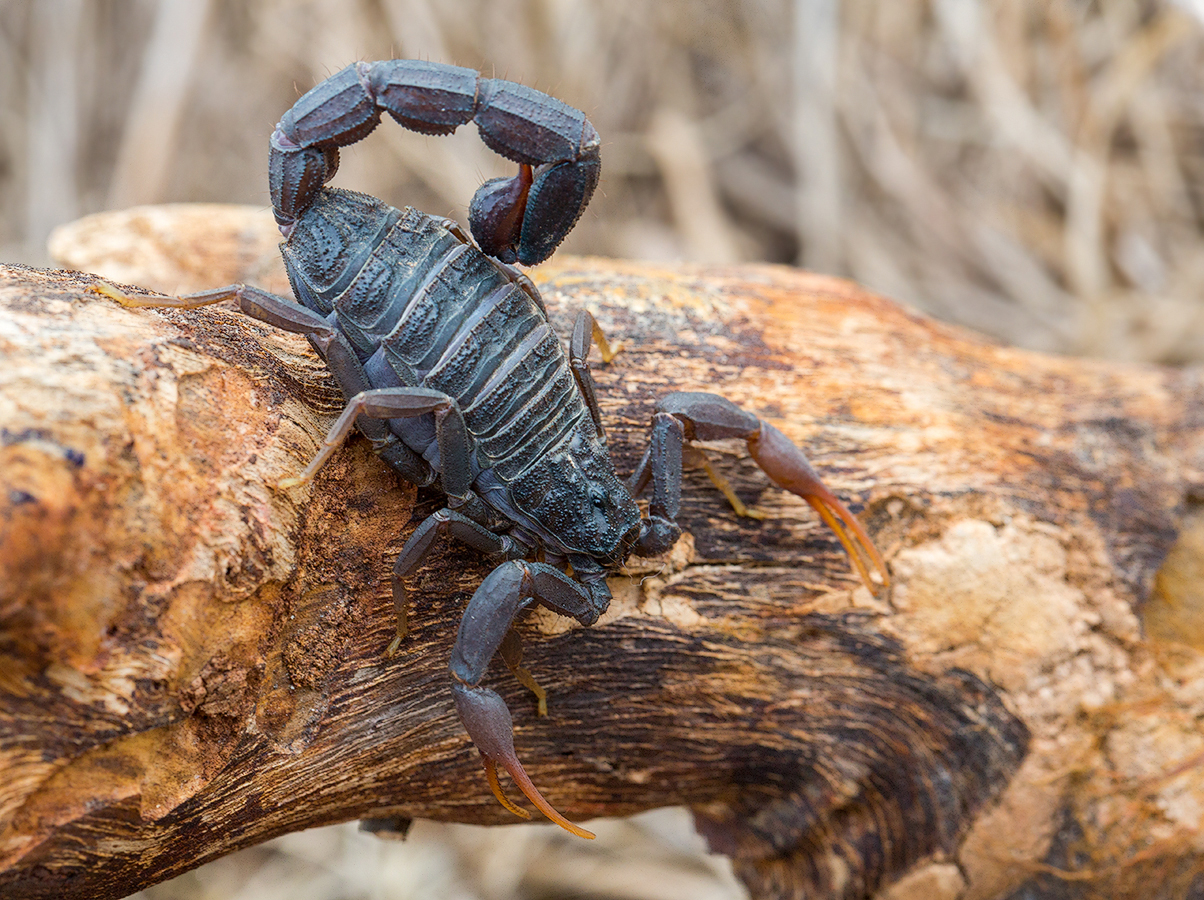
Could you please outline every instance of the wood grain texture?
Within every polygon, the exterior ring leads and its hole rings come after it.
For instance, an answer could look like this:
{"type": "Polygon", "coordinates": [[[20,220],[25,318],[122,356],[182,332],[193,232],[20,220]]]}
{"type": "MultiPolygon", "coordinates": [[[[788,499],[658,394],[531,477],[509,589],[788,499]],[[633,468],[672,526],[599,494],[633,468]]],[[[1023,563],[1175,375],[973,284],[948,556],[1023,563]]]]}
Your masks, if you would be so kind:
{"type": "MultiPolygon", "coordinates": [[[[805,504],[771,486],[737,442],[710,451],[744,500],[768,514],[764,521],[736,519],[700,471],[685,479],[682,541],[665,560],[638,561],[613,580],[613,609],[590,630],[538,611],[523,624],[527,664],[551,693],[547,719],[500,664],[489,678],[515,712],[518,753],[549,800],[578,820],[684,802],[757,897],[1006,897],[1023,888],[1047,897],[1102,883],[1169,897],[1195,877],[1200,862],[1204,694],[1192,566],[1199,565],[1198,504],[1204,489],[1204,378],[1201,373],[1041,356],[996,346],[839,281],[775,267],[669,267],[570,258],[535,271],[562,336],[582,304],[627,348],[595,373],[619,471],[634,466],[656,398],[671,389],[713,389],[766,417],[805,448],[828,483],[858,509],[892,568],[893,587],[873,598],[805,504]],[[1182,530],[1175,571],[1159,570],[1182,530]]],[[[117,897],[278,833],[358,817],[510,822],[487,789],[477,757],[452,712],[446,665],[461,607],[489,569],[475,554],[449,545],[422,570],[406,653],[384,659],[392,627],[388,574],[403,540],[440,499],[402,483],[355,438],[305,490],[274,487],[308,460],[342,400],[307,343],[219,308],[190,313],[127,311],[87,292],[88,275],[0,268],[0,895],[117,897]]],[[[166,225],[205,280],[162,285],[176,291],[232,282],[264,258],[262,213],[227,208],[166,225]]],[[[279,273],[260,273],[260,284],[284,291],[279,273]]]]}

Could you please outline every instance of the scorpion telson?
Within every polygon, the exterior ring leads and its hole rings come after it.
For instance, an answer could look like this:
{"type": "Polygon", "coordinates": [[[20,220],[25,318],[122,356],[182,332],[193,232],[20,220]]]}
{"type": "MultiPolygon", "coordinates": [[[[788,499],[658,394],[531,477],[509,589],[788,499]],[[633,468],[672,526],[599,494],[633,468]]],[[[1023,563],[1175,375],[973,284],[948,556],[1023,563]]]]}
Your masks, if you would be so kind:
{"type": "Polygon", "coordinates": [[[349,402],[302,475],[281,483],[283,489],[306,483],[355,426],[402,477],[418,485],[439,485],[447,505],[422,522],[406,542],[392,571],[398,633],[387,652],[396,653],[407,631],[406,578],[422,565],[438,536],[451,535],[498,562],[467,604],[451,655],[452,691],[459,716],[482,757],[491,789],[508,811],[529,817],[505,796],[498,781],[499,764],[542,813],[577,836],[593,837],[558,813],[532,784],[515,753],[510,712],[499,695],[480,683],[498,650],[543,705],[543,691],[517,662],[519,645],[511,625],[530,605],[541,604],[588,627],[606,610],[611,598],[606,580],[632,554],[655,557],[677,541],[684,443],[741,437],[770,480],[810,502],[838,538],[871,591],[870,563],[888,580],[884,563],[861,524],[819,478],[799,449],[773,426],[712,393],[672,393],[655,406],[648,449],[627,484],[617,478],[610,458],[587,357],[594,342],[608,361],[611,354],[591,314],[580,312],[566,355],[533,284],[508,263],[535,264],[547,258],[577,221],[597,185],[600,169],[598,134],[581,112],[536,90],[461,68],[409,59],[351,65],[304,94],[282,118],[270,141],[270,189],[294,300],[241,284],[174,298],[133,298],[103,283],[95,289],[129,306],[198,307],[233,298],[244,313],[288,331],[304,334],[325,360],[349,402]],[[409,208],[400,211],[370,196],[324,187],[338,166],[338,148],[360,140],[377,125],[384,111],[408,129],[442,135],[474,120],[486,145],[519,165],[519,175],[484,183],[470,204],[469,223],[479,251],[455,223],[409,208]],[[642,517],[633,497],[651,486],[648,516],[642,517]]]}

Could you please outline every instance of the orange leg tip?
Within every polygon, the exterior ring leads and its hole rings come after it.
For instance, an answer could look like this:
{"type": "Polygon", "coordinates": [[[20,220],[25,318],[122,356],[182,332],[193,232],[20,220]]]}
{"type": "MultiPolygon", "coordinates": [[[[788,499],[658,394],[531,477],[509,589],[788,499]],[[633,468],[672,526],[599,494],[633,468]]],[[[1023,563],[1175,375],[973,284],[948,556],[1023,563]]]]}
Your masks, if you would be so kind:
{"type": "Polygon", "coordinates": [[[136,302],[132,302],[132,298],[109,283],[104,281],[96,281],[88,287],[88,291],[108,298],[124,306],[137,306],[136,302]]]}

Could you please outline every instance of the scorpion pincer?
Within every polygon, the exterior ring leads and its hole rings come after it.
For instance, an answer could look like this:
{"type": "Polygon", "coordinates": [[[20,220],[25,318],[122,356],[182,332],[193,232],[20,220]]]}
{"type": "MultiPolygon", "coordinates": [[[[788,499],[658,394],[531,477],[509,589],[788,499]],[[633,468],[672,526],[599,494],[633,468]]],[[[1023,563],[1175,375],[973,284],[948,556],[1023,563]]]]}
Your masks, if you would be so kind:
{"type": "MultiPolygon", "coordinates": [[[[408,604],[404,580],[421,566],[439,535],[450,535],[498,562],[466,606],[449,664],[456,710],[483,759],[489,785],[508,811],[527,817],[501,790],[496,767],[501,764],[535,807],[574,835],[593,837],[558,813],[532,784],[514,750],[511,715],[499,694],[481,684],[494,654],[515,660],[511,625],[530,605],[541,604],[588,627],[607,609],[611,596],[606,580],[632,554],[655,557],[677,541],[683,443],[742,437],[756,462],[774,483],[806,499],[833,530],[872,591],[866,558],[887,578],[883,561],[860,523],[818,477],[800,450],[775,427],[712,393],[672,393],[656,404],[648,450],[627,483],[618,478],[610,459],[587,357],[594,342],[609,360],[605,338],[587,310],[577,318],[566,356],[535,286],[510,263],[535,264],[546,259],[576,223],[597,185],[600,171],[599,136],[582,112],[538,91],[460,67],[414,60],[355,63],[306,92],[283,117],[270,139],[270,191],[294,300],[241,284],[173,298],[135,298],[104,284],[96,289],[130,306],[197,307],[233,298],[244,313],[288,331],[304,334],[325,360],[348,401],[313,462],[284,488],[307,482],[355,425],[400,476],[418,485],[439,485],[447,505],[423,521],[405,543],[392,573],[398,632],[388,651],[395,654],[406,631],[408,604]],[[339,148],[367,136],[384,111],[407,129],[439,136],[473,120],[485,144],[520,167],[517,176],[488,181],[474,194],[468,218],[476,247],[454,221],[388,205],[373,197],[324,186],[337,170],[339,148]],[[633,497],[652,485],[647,517],[642,517],[633,497]]],[[[544,701],[532,677],[514,661],[516,675],[544,701]]]]}

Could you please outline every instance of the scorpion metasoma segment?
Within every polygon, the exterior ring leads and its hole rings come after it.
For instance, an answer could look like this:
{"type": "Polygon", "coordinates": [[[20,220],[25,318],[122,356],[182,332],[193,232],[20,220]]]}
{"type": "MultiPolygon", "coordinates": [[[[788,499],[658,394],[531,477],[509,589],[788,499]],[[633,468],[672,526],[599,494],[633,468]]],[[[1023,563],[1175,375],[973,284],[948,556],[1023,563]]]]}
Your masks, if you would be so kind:
{"type": "Polygon", "coordinates": [[[312,463],[284,488],[307,482],[354,427],[402,477],[419,485],[439,485],[447,505],[422,522],[404,545],[392,573],[398,632],[388,651],[395,654],[405,636],[408,608],[404,579],[420,567],[439,535],[450,535],[499,562],[468,602],[451,655],[452,689],[458,714],[482,756],[490,787],[507,810],[528,816],[503,794],[496,771],[500,764],[537,808],[575,835],[593,837],[558,813],[532,784],[515,753],[510,712],[499,695],[481,684],[497,652],[544,705],[543,692],[519,662],[520,646],[510,626],[529,606],[539,603],[588,627],[607,609],[611,596],[606,580],[633,554],[653,557],[677,541],[683,446],[688,441],[742,437],[769,479],[809,501],[838,536],[868,586],[867,559],[887,578],[883,561],[858,521],[816,475],[799,449],[772,425],[710,393],[673,393],[661,400],[653,416],[649,449],[626,484],[613,471],[587,359],[595,341],[608,361],[611,352],[589,312],[580,312],[566,355],[533,284],[507,263],[545,260],[576,222],[594,190],[600,171],[597,134],[581,112],[539,92],[507,81],[482,78],[473,70],[408,59],[354,64],[309,91],[286,113],[272,137],[270,164],[273,210],[285,236],[282,252],[296,301],[241,284],[175,298],[137,298],[100,284],[96,289],[128,305],[193,308],[233,298],[244,313],[281,328],[306,335],[327,363],[349,401],[312,463]],[[401,211],[369,196],[323,186],[337,167],[337,149],[369,134],[383,109],[408,129],[442,135],[474,119],[486,144],[521,166],[516,178],[489,181],[475,194],[468,217],[479,251],[455,223],[408,208],[401,211]],[[642,517],[633,497],[651,485],[648,516],[642,517]]]}

